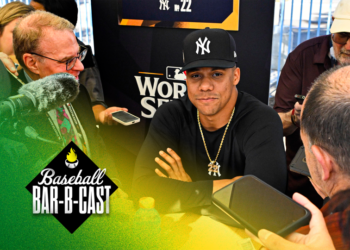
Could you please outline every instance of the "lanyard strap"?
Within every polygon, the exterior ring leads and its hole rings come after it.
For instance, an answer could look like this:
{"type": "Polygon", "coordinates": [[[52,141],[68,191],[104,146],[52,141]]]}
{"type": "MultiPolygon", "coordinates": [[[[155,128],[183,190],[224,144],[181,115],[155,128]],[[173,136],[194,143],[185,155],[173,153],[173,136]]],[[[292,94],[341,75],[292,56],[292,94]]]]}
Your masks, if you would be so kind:
{"type": "MultiPolygon", "coordinates": [[[[80,122],[74,109],[72,104],[71,103],[67,103],[67,105],[64,105],[67,110],[68,110],[73,122],[74,128],[78,131],[76,132],[82,136],[80,138],[82,142],[82,146],[86,145],[86,152],[88,156],[91,156],[91,153],[87,137],[85,132],[80,122]]],[[[77,135],[78,137],[80,136],[78,135],[77,135]]]]}

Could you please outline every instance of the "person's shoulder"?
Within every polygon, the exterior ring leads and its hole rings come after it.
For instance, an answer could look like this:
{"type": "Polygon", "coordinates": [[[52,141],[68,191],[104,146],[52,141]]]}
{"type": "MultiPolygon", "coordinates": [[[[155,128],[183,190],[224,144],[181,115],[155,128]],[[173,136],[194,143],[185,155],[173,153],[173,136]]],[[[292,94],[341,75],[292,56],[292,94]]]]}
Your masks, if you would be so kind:
{"type": "Polygon", "coordinates": [[[78,95],[72,103],[75,109],[82,110],[91,109],[92,111],[92,106],[89,94],[85,86],[81,84],[79,84],[79,93],[78,95]]]}
{"type": "Polygon", "coordinates": [[[23,68],[19,70],[18,71],[18,78],[25,83],[27,83],[27,80],[25,76],[24,69],[23,68]]]}
{"type": "MultiPolygon", "coordinates": [[[[77,97],[77,99],[79,99],[89,97],[89,94],[86,87],[82,84],[79,84],[79,93],[77,97]]],[[[89,99],[90,101],[90,98],[89,99]]]]}
{"type": "Polygon", "coordinates": [[[322,44],[326,42],[328,43],[330,40],[330,35],[323,35],[325,36],[321,36],[310,39],[303,42],[296,47],[290,54],[291,57],[294,58],[304,53],[309,51],[314,52],[312,51],[316,48],[319,48],[322,44]]]}
{"type": "Polygon", "coordinates": [[[170,101],[161,105],[157,110],[155,114],[155,117],[166,115],[176,115],[185,114],[188,112],[190,112],[192,104],[189,100],[186,94],[185,96],[181,97],[181,98],[170,101]]]}
{"type": "Polygon", "coordinates": [[[236,119],[234,116],[234,121],[237,127],[237,134],[240,138],[244,138],[252,133],[264,133],[267,131],[275,131],[273,132],[275,135],[282,134],[283,130],[281,129],[283,128],[281,120],[279,116],[275,110],[251,95],[244,92],[240,92],[241,98],[239,105],[237,116],[236,119]]]}
{"type": "MultiPolygon", "coordinates": [[[[23,86],[22,85],[19,80],[23,80],[13,76],[11,73],[9,73],[1,61],[0,62],[0,80],[1,84],[0,99],[2,99],[6,98],[10,96],[17,95],[18,93],[18,89],[23,86]]],[[[26,83],[26,81],[23,82],[26,83]]]]}
{"type": "Polygon", "coordinates": [[[264,120],[267,119],[279,120],[280,119],[277,113],[270,107],[253,96],[245,92],[241,91],[240,93],[241,97],[239,105],[239,110],[240,116],[243,119],[253,120],[260,119],[264,120]]]}
{"type": "Polygon", "coordinates": [[[156,112],[152,120],[151,125],[159,127],[159,126],[174,127],[182,127],[187,126],[193,123],[193,106],[186,94],[185,96],[168,102],[159,107],[156,112]]]}
{"type": "Polygon", "coordinates": [[[254,110],[257,108],[263,108],[268,107],[267,105],[262,102],[252,95],[248,93],[243,91],[239,91],[239,105],[243,105],[247,106],[246,108],[250,110],[250,109],[254,110]]]}

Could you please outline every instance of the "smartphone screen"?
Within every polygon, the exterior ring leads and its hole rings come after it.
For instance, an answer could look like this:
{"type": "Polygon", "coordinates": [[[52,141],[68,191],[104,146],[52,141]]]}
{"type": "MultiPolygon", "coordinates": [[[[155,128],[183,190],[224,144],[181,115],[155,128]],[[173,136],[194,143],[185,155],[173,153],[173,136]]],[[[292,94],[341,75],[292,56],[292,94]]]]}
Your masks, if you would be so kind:
{"type": "Polygon", "coordinates": [[[117,119],[125,123],[133,122],[134,121],[139,120],[139,118],[132,115],[128,113],[123,111],[118,111],[120,112],[116,112],[112,113],[112,116],[117,119]]]}
{"type": "Polygon", "coordinates": [[[305,208],[298,204],[288,197],[257,178],[253,176],[245,176],[228,186],[216,192],[213,196],[213,202],[218,201],[218,204],[221,204],[236,220],[250,231],[255,234],[261,229],[266,229],[283,236],[292,232],[302,226],[307,225],[310,219],[310,213],[305,208]]]}

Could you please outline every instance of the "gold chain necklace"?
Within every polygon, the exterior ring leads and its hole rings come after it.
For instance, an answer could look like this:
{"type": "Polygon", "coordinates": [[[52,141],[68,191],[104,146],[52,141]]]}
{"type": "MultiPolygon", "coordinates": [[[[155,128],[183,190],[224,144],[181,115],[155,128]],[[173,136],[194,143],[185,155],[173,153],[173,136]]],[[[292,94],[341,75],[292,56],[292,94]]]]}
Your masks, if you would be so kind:
{"type": "Polygon", "coordinates": [[[219,170],[220,168],[219,162],[218,164],[217,160],[220,153],[225,136],[231,121],[235,111],[235,106],[234,108],[231,115],[231,116],[227,125],[226,126],[225,131],[222,138],[218,152],[214,161],[212,161],[210,156],[206,145],[204,136],[202,130],[199,116],[199,112],[197,108],[197,118],[200,131],[203,141],[206,152],[210,162],[208,165],[208,173],[210,176],[212,172],[214,173],[213,176],[216,176],[216,172],[220,178],[221,175],[219,170]]]}

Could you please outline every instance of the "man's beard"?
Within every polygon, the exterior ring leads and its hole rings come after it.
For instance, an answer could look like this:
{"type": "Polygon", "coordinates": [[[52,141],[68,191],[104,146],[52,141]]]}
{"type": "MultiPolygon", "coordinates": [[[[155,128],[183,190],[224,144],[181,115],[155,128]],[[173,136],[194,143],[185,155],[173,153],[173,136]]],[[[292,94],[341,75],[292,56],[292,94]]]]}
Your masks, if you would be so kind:
{"type": "Polygon", "coordinates": [[[350,63],[350,50],[346,50],[345,47],[342,47],[339,53],[340,54],[335,55],[336,59],[339,64],[344,66],[345,65],[349,65],[350,63]],[[343,56],[341,55],[344,54],[343,56]],[[344,56],[345,54],[345,58],[344,56]]]}

